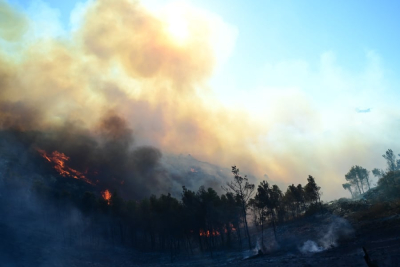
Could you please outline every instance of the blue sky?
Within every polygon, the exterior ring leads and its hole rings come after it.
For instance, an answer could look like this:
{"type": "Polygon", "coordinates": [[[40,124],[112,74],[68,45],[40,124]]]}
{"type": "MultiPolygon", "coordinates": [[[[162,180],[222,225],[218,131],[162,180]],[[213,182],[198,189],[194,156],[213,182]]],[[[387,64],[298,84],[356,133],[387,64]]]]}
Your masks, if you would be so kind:
{"type": "MultiPolygon", "coordinates": [[[[183,12],[198,12],[205,23],[210,22],[212,35],[209,41],[216,59],[215,69],[205,82],[214,98],[208,98],[207,102],[219,105],[231,111],[238,111],[251,122],[251,139],[243,148],[260,157],[259,164],[266,166],[263,170],[271,179],[288,183],[304,182],[309,173],[321,178],[321,184],[332,188],[326,195],[327,199],[348,194],[341,187],[346,172],[353,165],[358,164],[370,169],[377,167],[384,168],[384,162],[381,156],[389,147],[399,154],[400,148],[397,134],[400,129],[399,85],[400,57],[398,50],[400,46],[399,18],[398,13],[400,3],[395,1],[249,1],[222,1],[200,0],[184,1],[148,0],[141,3],[157,16],[157,11],[173,4],[189,6],[183,12]]],[[[71,32],[71,13],[77,15],[86,2],[49,0],[39,1],[8,0],[7,2],[26,14],[37,24],[36,31],[38,36],[42,36],[46,31],[55,38],[64,38],[71,32]]],[[[219,160],[199,151],[198,156],[203,160],[219,160]]]]}

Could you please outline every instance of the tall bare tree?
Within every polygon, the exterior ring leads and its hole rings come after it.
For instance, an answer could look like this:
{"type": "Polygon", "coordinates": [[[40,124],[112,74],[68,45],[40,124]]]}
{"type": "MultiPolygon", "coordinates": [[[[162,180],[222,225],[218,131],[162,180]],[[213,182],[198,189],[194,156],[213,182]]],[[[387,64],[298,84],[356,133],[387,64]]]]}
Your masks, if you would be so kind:
{"type": "Polygon", "coordinates": [[[251,238],[249,232],[247,220],[247,215],[248,203],[254,192],[255,187],[254,184],[250,184],[246,175],[243,177],[239,174],[239,170],[236,166],[232,166],[232,172],[234,176],[233,181],[227,183],[227,186],[222,188],[227,192],[231,192],[236,195],[236,197],[240,200],[242,212],[243,219],[245,224],[245,230],[247,235],[248,241],[249,249],[251,249],[251,238]]]}

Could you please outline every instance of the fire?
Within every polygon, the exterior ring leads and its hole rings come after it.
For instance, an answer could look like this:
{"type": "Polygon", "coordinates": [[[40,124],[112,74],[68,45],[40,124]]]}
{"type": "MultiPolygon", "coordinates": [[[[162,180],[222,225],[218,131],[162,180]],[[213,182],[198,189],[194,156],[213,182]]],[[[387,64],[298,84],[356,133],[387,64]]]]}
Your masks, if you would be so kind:
{"type": "MultiPolygon", "coordinates": [[[[231,232],[235,232],[236,230],[237,229],[232,227],[231,230],[231,232]]],[[[226,228],[224,228],[224,232],[227,233],[228,233],[228,229],[226,228]]]]}
{"type": "Polygon", "coordinates": [[[199,234],[201,236],[211,237],[210,236],[210,235],[213,236],[218,236],[221,234],[218,231],[214,230],[213,230],[210,232],[209,230],[205,231],[204,231],[200,229],[199,234]]]}
{"type": "Polygon", "coordinates": [[[105,199],[107,202],[109,206],[110,204],[110,200],[112,195],[107,188],[105,191],[101,192],[101,194],[104,200],[105,199]]]}
{"type": "MultiPolygon", "coordinates": [[[[199,230],[199,235],[202,236],[208,237],[213,236],[219,236],[221,235],[219,231],[218,230],[214,230],[210,231],[210,230],[205,231],[202,229],[199,230]]],[[[230,223],[230,224],[226,226],[221,229],[226,234],[228,233],[228,229],[230,229],[231,232],[235,232],[236,230],[237,229],[232,226],[234,225],[230,223]]],[[[190,230],[191,233],[193,233],[193,230],[190,230]]]]}
{"type": "Polygon", "coordinates": [[[93,183],[82,173],[74,169],[67,166],[66,166],[65,162],[69,160],[70,158],[63,153],[57,151],[53,151],[50,155],[45,151],[40,149],[36,149],[43,158],[44,158],[49,162],[55,164],[54,168],[61,176],[66,177],[70,177],[83,180],[88,183],[93,185],[93,183]]]}
{"type": "Polygon", "coordinates": [[[236,230],[237,229],[232,226],[234,225],[230,223],[228,226],[224,227],[224,232],[225,234],[228,233],[228,229],[230,229],[231,232],[235,232],[236,230]]]}
{"type": "Polygon", "coordinates": [[[198,172],[193,168],[191,168],[190,171],[191,172],[193,173],[198,172]]]}

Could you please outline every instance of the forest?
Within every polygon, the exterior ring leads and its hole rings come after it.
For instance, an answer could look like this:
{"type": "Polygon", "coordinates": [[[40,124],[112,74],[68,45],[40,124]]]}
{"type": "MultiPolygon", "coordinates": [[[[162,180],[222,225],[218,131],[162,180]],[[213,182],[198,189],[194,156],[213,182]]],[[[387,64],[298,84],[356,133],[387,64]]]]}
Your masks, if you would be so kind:
{"type": "MultiPolygon", "coordinates": [[[[3,142],[1,153],[1,179],[0,190],[1,212],[8,215],[1,231],[10,241],[16,235],[25,242],[26,236],[19,232],[8,231],[10,221],[18,228],[32,229],[35,233],[43,231],[52,237],[43,238],[47,242],[56,243],[63,248],[74,248],[102,250],[112,247],[122,247],[145,253],[168,253],[170,262],[174,262],[183,255],[208,255],[212,258],[222,251],[252,251],[256,247],[259,253],[265,253],[269,251],[267,243],[283,244],[284,240],[277,229],[291,222],[298,221],[328,212],[329,208],[321,199],[322,191],[314,176],[305,177],[305,184],[289,185],[284,191],[265,180],[257,184],[251,183],[248,177],[242,174],[237,166],[231,166],[231,179],[217,188],[200,186],[196,191],[183,186],[179,197],[168,193],[135,199],[127,199],[121,196],[118,190],[99,189],[80,172],[67,165],[66,156],[60,152],[48,154],[43,150],[28,148],[22,146],[12,146],[13,150],[7,150],[3,142]],[[263,236],[266,231],[272,231],[273,235],[263,236]]],[[[376,186],[371,180],[369,171],[357,165],[352,167],[344,177],[347,182],[342,187],[349,191],[354,201],[371,198],[371,195],[380,195],[379,201],[397,201],[400,184],[400,162],[390,148],[383,156],[387,164],[387,170],[375,169],[371,170],[377,181],[376,186]]]]}
{"type": "MultiPolygon", "coordinates": [[[[33,189],[46,201],[57,203],[61,209],[63,205],[74,205],[86,216],[93,219],[93,223],[99,225],[90,227],[87,232],[91,240],[103,239],[114,245],[130,246],[145,251],[170,251],[175,254],[182,250],[189,251],[198,248],[202,251],[212,253],[215,249],[238,247],[251,249],[253,245],[249,231],[250,223],[260,227],[261,231],[268,226],[294,219],[303,214],[318,209],[321,202],[320,198],[321,192],[313,177],[309,176],[306,185],[290,185],[284,194],[277,185],[270,186],[267,181],[263,181],[256,187],[248,182],[248,177],[240,175],[238,167],[232,166],[233,180],[224,186],[226,193],[219,195],[214,188],[201,187],[196,191],[190,190],[183,186],[181,199],[175,198],[168,193],[158,196],[152,195],[139,201],[131,200],[125,200],[116,192],[105,191],[99,196],[92,192],[87,191],[75,196],[64,188],[61,192],[41,183],[35,183],[33,189]],[[100,232],[92,229],[101,229],[100,232]]],[[[77,235],[72,239],[82,238],[77,235]]]]}

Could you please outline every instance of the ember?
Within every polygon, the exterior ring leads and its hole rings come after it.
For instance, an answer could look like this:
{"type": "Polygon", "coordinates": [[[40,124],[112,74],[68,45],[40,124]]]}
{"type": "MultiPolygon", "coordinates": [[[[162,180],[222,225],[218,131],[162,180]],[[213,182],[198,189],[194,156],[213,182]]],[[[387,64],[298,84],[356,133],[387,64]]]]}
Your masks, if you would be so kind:
{"type": "Polygon", "coordinates": [[[105,199],[107,202],[109,206],[110,204],[110,200],[112,195],[107,188],[106,190],[101,193],[101,194],[104,200],[105,199]]]}
{"type": "Polygon", "coordinates": [[[57,151],[53,151],[50,156],[46,151],[40,149],[36,149],[43,158],[44,158],[49,162],[55,164],[54,168],[61,176],[66,177],[70,177],[83,180],[88,183],[93,185],[93,183],[82,173],[74,169],[67,166],[66,166],[65,162],[69,160],[69,157],[67,156],[63,153],[57,151]]]}

